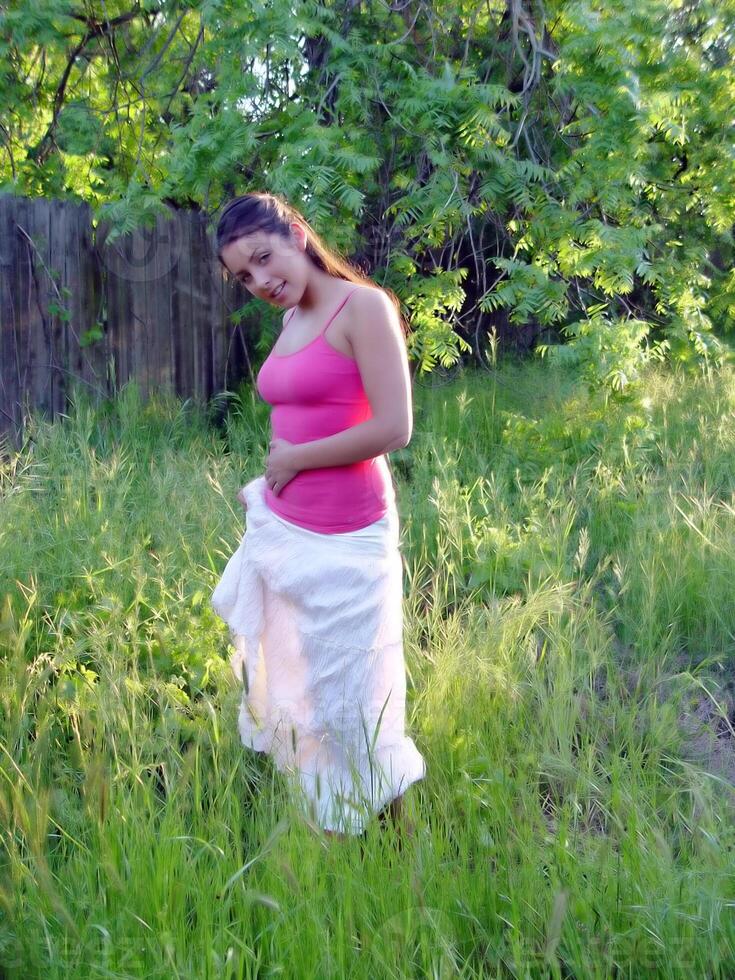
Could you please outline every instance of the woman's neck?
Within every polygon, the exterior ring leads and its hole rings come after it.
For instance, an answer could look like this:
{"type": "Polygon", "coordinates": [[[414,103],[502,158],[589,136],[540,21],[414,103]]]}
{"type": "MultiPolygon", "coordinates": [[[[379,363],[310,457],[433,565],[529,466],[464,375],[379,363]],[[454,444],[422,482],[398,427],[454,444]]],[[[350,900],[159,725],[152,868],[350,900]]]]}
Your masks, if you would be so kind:
{"type": "Polygon", "coordinates": [[[319,270],[310,277],[303,295],[296,308],[299,315],[309,318],[320,315],[333,305],[336,297],[343,295],[345,287],[353,285],[344,280],[338,279],[319,270]]]}

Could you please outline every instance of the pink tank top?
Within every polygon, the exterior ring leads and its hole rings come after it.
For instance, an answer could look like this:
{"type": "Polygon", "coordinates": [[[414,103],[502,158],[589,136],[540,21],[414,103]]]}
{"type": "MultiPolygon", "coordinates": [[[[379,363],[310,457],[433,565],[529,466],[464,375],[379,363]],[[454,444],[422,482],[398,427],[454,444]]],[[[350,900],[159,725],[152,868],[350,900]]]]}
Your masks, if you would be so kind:
{"type": "MultiPolygon", "coordinates": [[[[355,360],[331,346],[324,337],[326,330],[352,294],[354,289],[340,304],[319,335],[312,341],[292,354],[278,355],[271,351],[258,373],[256,386],[263,399],[272,405],[271,424],[273,437],[300,444],[324,438],[359,424],[373,416],[355,360]]],[[[276,495],[266,486],[265,503],[273,512],[290,522],[319,533],[339,533],[360,529],[380,519],[395,502],[395,490],[385,454],[377,457],[349,464],[301,471],[276,495]]],[[[294,309],[286,322],[290,322],[294,309]]]]}

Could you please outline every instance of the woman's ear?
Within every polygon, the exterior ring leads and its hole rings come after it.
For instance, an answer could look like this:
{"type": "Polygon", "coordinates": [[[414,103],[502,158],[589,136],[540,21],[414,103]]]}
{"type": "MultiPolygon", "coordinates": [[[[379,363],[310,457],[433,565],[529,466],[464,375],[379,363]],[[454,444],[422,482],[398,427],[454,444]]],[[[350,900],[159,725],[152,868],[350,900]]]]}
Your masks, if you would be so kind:
{"type": "Polygon", "coordinates": [[[307,233],[305,228],[297,221],[293,221],[290,225],[291,233],[298,247],[302,251],[306,251],[307,239],[307,233]]]}

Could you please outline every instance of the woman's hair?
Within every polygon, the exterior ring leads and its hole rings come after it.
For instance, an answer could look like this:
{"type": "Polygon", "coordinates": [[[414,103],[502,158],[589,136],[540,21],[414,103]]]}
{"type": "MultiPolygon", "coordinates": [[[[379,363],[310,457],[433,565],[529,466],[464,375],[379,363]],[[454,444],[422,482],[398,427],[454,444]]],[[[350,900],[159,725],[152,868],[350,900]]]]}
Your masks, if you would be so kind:
{"type": "Polygon", "coordinates": [[[292,237],[290,223],[297,220],[308,231],[306,254],[317,267],[331,276],[382,290],[389,296],[397,311],[400,325],[405,338],[407,327],[401,312],[400,300],[391,289],[378,285],[349,261],[327,246],[306,220],[303,215],[279,196],[268,192],[252,192],[235,198],[228,202],[220,213],[216,234],[216,249],[219,262],[226,269],[221,253],[225,247],[242,236],[261,231],[278,234],[286,240],[292,237]]]}

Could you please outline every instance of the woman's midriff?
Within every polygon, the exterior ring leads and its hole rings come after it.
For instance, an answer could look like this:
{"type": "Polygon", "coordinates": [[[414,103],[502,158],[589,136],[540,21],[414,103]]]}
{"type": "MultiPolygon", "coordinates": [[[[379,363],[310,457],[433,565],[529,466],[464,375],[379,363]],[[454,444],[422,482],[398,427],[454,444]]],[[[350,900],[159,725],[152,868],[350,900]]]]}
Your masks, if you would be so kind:
{"type": "Polygon", "coordinates": [[[322,533],[341,533],[362,528],[380,519],[395,501],[393,482],[385,456],[336,467],[328,467],[300,471],[276,496],[269,486],[266,490],[266,504],[278,515],[291,522],[322,533]],[[335,515],[342,515],[341,519],[335,520],[335,515]]]}

